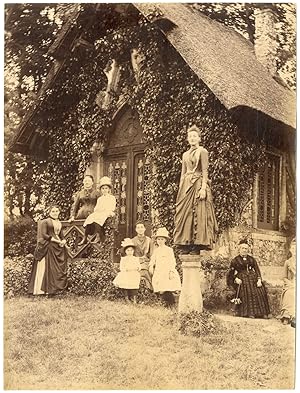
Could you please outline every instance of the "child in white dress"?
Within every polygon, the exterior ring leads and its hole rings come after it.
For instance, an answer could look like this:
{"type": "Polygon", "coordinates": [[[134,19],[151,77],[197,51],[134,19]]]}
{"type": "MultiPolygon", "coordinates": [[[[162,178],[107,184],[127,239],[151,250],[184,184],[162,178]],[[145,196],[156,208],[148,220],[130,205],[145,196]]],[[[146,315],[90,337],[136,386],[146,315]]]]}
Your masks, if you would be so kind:
{"type": "Polygon", "coordinates": [[[153,253],[150,260],[149,271],[153,276],[152,279],[153,290],[161,295],[167,306],[172,306],[175,302],[173,292],[181,290],[181,283],[179,275],[176,269],[176,261],[174,253],[171,247],[166,246],[166,242],[169,237],[168,232],[166,228],[159,228],[155,236],[158,247],[154,249],[153,253]]]}
{"type": "Polygon", "coordinates": [[[139,258],[134,256],[135,245],[131,239],[127,238],[121,243],[125,256],[121,257],[120,266],[120,271],[117,275],[113,282],[114,285],[119,288],[123,288],[124,292],[125,299],[128,303],[132,298],[134,303],[136,304],[136,298],[140,283],[140,263],[139,258]]]}
{"type": "Polygon", "coordinates": [[[81,245],[87,243],[88,235],[92,235],[96,233],[95,243],[102,242],[104,239],[104,231],[103,226],[105,222],[108,217],[113,217],[115,213],[116,205],[116,199],[111,193],[112,186],[111,179],[105,176],[100,179],[100,190],[102,195],[97,199],[97,203],[94,209],[94,212],[89,215],[86,219],[83,225],[85,232],[83,240],[78,244],[81,245]]]}

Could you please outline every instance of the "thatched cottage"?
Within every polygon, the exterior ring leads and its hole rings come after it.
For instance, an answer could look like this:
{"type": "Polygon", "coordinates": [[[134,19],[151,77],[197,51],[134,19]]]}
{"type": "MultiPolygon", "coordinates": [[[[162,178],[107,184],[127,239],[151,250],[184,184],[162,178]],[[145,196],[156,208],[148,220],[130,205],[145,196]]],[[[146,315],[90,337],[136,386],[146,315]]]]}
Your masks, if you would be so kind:
{"type": "MultiPolygon", "coordinates": [[[[252,138],[267,134],[265,163],[253,177],[253,181],[246,192],[247,198],[236,226],[223,232],[214,253],[229,257],[235,253],[237,240],[246,236],[252,241],[252,253],[260,261],[267,279],[276,278],[287,255],[287,235],[283,230],[292,207],[295,189],[295,96],[276,75],[273,53],[274,34],[261,34],[257,30],[255,46],[232,29],[207,17],[194,9],[188,4],[120,4],[110,5],[110,12],[119,15],[124,25],[126,18],[138,29],[139,24],[133,20],[142,18],[164,42],[165,53],[172,57],[174,62],[187,68],[193,81],[198,78],[214,106],[213,112],[217,117],[221,112],[227,114],[239,134],[252,138]]],[[[114,192],[118,201],[116,244],[124,237],[133,237],[135,220],[143,219],[149,233],[156,219],[159,209],[153,209],[153,194],[147,185],[151,177],[161,169],[152,165],[151,156],[146,154],[151,136],[151,127],[143,116],[143,111],[136,109],[128,99],[124,63],[131,69],[129,75],[138,86],[145,72],[144,55],[140,45],[135,48],[133,42],[130,53],[123,55],[123,67],[118,59],[111,57],[108,68],[102,70],[95,67],[94,79],[106,79],[106,85],[94,92],[94,100],[99,110],[107,113],[114,104],[114,109],[103,140],[90,140],[91,159],[85,170],[97,179],[104,175],[110,176],[114,183],[114,192]]],[[[101,24],[104,20],[103,11],[107,5],[96,4],[90,5],[88,17],[83,18],[83,9],[77,9],[70,21],[63,26],[59,35],[49,50],[49,55],[53,56],[53,64],[33,107],[26,115],[11,145],[11,151],[42,157],[47,156],[51,139],[47,133],[47,121],[40,114],[40,109],[45,103],[52,108],[64,107],[68,112],[68,102],[57,96],[57,83],[66,83],[72,72],[68,71],[68,59],[79,50],[95,54],[95,47],[102,50],[105,32],[101,31],[101,24]]],[[[262,8],[256,12],[256,26],[274,26],[274,13],[269,9],[262,8]]],[[[115,42],[118,38],[116,25],[112,22],[109,31],[115,42]]],[[[181,150],[176,157],[165,157],[180,164],[181,150]]],[[[167,64],[167,55],[160,53],[162,63],[167,64]]],[[[71,256],[79,256],[82,250],[75,250],[71,256]]],[[[214,152],[210,166],[214,167],[214,152]]],[[[160,106],[169,104],[161,101],[160,106]]],[[[72,133],[67,137],[72,141],[72,133]]]]}

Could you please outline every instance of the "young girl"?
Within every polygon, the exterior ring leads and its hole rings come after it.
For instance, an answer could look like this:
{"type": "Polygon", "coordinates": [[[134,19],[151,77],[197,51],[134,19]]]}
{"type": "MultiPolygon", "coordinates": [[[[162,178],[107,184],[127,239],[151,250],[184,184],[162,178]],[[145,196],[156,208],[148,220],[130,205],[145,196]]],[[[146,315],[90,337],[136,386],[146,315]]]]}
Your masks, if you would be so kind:
{"type": "Polygon", "coordinates": [[[170,306],[174,304],[175,300],[172,292],[181,290],[181,284],[179,275],[176,269],[176,262],[173,250],[165,244],[169,236],[166,228],[158,228],[156,235],[156,241],[158,246],[153,252],[150,262],[149,268],[149,272],[153,275],[152,279],[152,283],[154,292],[158,292],[162,297],[166,304],[166,306],[170,306]]]}
{"type": "Polygon", "coordinates": [[[139,258],[134,256],[135,245],[131,239],[127,238],[121,243],[121,245],[126,256],[121,257],[120,266],[120,271],[117,275],[113,282],[116,287],[124,289],[125,301],[129,302],[132,296],[134,302],[136,305],[136,298],[137,292],[139,288],[140,282],[140,263],[139,258]]]}
{"type": "Polygon", "coordinates": [[[82,245],[86,243],[88,239],[88,235],[92,235],[96,232],[96,237],[94,241],[96,243],[104,241],[104,231],[103,226],[107,218],[114,216],[114,212],[116,208],[116,199],[111,193],[112,186],[110,178],[105,176],[100,179],[100,191],[102,195],[97,199],[97,203],[94,209],[94,212],[87,217],[83,225],[85,229],[84,239],[77,245],[82,245]]]}

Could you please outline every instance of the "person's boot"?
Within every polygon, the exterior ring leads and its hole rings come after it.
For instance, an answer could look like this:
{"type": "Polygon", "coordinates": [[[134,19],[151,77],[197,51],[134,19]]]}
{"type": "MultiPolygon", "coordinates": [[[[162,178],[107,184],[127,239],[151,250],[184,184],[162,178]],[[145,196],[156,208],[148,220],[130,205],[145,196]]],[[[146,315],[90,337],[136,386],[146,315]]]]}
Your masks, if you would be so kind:
{"type": "Polygon", "coordinates": [[[83,240],[79,242],[78,245],[79,246],[86,244],[88,240],[87,235],[84,235],[83,239],[81,239],[83,240]]]}
{"type": "Polygon", "coordinates": [[[93,243],[101,243],[102,241],[102,240],[100,235],[97,231],[95,239],[91,242],[93,243]]]}

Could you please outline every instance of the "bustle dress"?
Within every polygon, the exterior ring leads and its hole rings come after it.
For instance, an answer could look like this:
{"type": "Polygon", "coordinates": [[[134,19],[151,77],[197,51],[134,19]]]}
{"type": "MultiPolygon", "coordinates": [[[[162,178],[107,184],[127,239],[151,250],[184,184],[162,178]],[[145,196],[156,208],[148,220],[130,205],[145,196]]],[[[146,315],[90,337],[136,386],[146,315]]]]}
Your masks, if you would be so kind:
{"type": "Polygon", "coordinates": [[[39,222],[38,231],[38,239],[37,246],[34,253],[34,260],[28,288],[28,293],[36,295],[47,294],[55,294],[67,288],[67,255],[65,246],[61,247],[58,243],[50,241],[52,237],[61,240],[64,238],[62,230],[62,226],[61,221],[48,218],[39,222]]]}
{"type": "Polygon", "coordinates": [[[216,220],[209,181],[207,182],[206,191],[206,199],[200,200],[198,196],[202,185],[202,175],[203,171],[208,169],[208,153],[206,149],[201,146],[196,148],[192,148],[183,154],[182,161],[182,169],[178,193],[177,196],[174,222],[175,226],[174,235],[174,244],[182,246],[197,245],[201,249],[211,250],[215,241],[218,229],[217,221],[216,220]]]}

